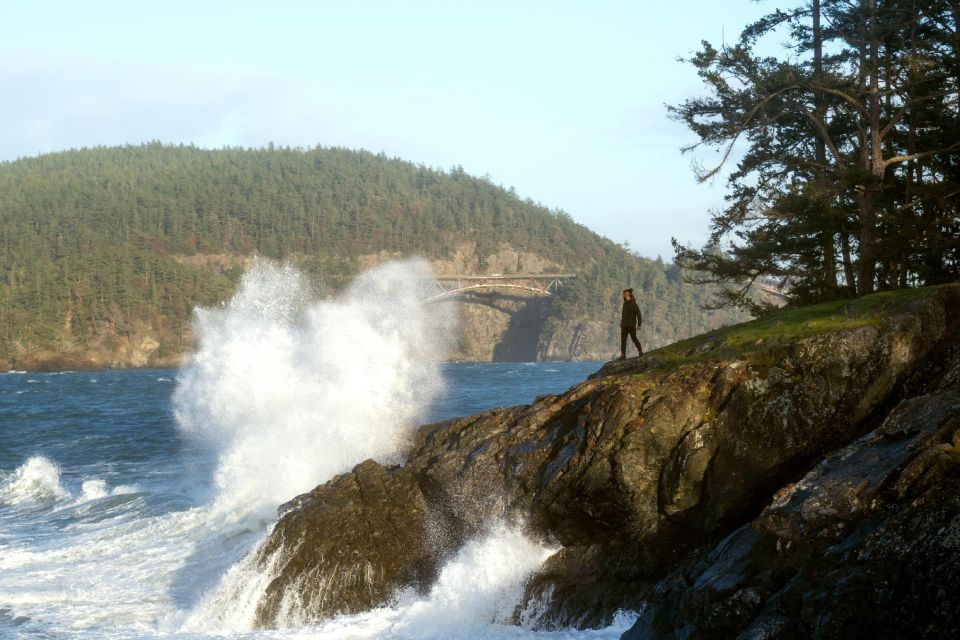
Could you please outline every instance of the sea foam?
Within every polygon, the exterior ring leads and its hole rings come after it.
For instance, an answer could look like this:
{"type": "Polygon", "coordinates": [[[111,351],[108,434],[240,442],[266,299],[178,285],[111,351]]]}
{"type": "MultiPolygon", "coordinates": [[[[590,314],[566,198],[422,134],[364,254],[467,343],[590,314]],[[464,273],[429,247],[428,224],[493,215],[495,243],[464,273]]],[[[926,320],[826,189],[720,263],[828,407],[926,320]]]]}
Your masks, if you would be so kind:
{"type": "MultiPolygon", "coordinates": [[[[379,638],[384,637],[413,638],[486,637],[494,624],[500,629],[499,633],[514,633],[521,630],[512,626],[513,617],[523,600],[526,579],[557,549],[534,541],[526,536],[520,524],[495,521],[489,527],[487,532],[468,542],[443,565],[435,583],[427,595],[420,596],[411,590],[399,593],[395,601],[386,606],[355,615],[348,615],[325,621],[312,620],[304,616],[296,589],[288,591],[280,604],[279,628],[286,630],[309,629],[319,637],[379,638]]],[[[235,632],[249,631],[255,624],[255,610],[260,597],[274,578],[274,565],[284,554],[278,549],[262,567],[255,560],[262,542],[254,551],[231,569],[216,590],[200,603],[183,621],[180,631],[235,632]]]]}
{"type": "Polygon", "coordinates": [[[29,458],[12,473],[3,478],[0,482],[0,503],[13,505],[27,503],[49,502],[69,497],[69,492],[61,485],[60,470],[56,463],[42,456],[34,456],[29,458]]]}
{"type": "Polygon", "coordinates": [[[398,457],[414,425],[420,421],[443,386],[438,364],[445,356],[452,326],[441,305],[425,309],[421,282],[431,274],[424,261],[392,262],[363,273],[339,298],[320,300],[304,276],[291,266],[259,261],[243,278],[236,296],[222,308],[198,310],[195,322],[200,348],[180,374],[174,400],[177,419],[183,431],[209,449],[215,460],[212,475],[215,503],[223,508],[271,513],[278,505],[368,458],[388,460],[398,457]]]}

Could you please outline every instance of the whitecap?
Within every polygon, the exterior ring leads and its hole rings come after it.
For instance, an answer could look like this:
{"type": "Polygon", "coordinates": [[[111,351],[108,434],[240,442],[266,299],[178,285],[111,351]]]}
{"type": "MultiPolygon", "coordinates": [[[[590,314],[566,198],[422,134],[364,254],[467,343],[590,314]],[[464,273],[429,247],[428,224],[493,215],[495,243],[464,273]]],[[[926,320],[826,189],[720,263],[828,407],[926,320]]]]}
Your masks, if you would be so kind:
{"type": "Polygon", "coordinates": [[[5,477],[0,485],[0,502],[13,505],[29,502],[43,502],[66,498],[70,496],[69,492],[61,485],[59,468],[56,463],[42,456],[35,456],[30,458],[13,472],[5,477]]]}
{"type": "Polygon", "coordinates": [[[109,489],[107,482],[101,479],[92,479],[84,481],[81,485],[81,491],[76,500],[77,504],[100,499],[112,496],[126,495],[138,492],[140,490],[134,485],[118,485],[109,489]]]}
{"type": "Polygon", "coordinates": [[[100,479],[84,481],[81,486],[81,494],[78,499],[78,502],[82,502],[102,498],[108,496],[109,492],[105,481],[100,479]]]}

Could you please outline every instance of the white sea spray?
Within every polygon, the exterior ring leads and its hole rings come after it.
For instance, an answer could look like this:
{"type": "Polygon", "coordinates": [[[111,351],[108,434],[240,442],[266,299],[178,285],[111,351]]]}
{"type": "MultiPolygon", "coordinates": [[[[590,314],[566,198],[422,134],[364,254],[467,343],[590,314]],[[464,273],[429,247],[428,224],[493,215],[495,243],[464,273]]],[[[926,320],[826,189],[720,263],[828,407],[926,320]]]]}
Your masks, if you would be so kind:
{"type": "Polygon", "coordinates": [[[452,326],[441,305],[425,309],[421,283],[430,273],[425,261],[391,262],[362,274],[341,296],[331,300],[316,300],[306,278],[291,266],[260,261],[244,277],[236,295],[224,308],[198,311],[196,325],[200,348],[181,373],[174,397],[177,419],[183,431],[208,447],[216,457],[214,476],[215,501],[225,509],[257,509],[271,514],[276,506],[368,458],[396,459],[411,432],[443,387],[439,363],[445,356],[452,326]]]}

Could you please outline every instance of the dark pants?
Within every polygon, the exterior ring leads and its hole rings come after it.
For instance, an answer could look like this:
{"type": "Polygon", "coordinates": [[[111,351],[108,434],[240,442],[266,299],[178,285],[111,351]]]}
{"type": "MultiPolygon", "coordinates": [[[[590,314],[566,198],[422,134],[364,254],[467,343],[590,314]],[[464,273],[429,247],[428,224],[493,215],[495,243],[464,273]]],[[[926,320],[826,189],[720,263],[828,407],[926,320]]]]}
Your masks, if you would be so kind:
{"type": "Polygon", "coordinates": [[[643,353],[642,348],[636,334],[637,327],[621,327],[621,355],[625,357],[626,351],[626,344],[627,336],[630,336],[640,355],[643,353]]]}

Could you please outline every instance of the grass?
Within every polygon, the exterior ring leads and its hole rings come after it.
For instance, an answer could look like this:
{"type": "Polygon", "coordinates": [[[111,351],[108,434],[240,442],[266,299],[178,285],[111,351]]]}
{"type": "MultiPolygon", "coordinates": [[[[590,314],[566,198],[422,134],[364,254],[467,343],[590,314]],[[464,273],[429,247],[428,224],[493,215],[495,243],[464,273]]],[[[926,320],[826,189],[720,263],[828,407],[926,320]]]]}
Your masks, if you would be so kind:
{"type": "Polygon", "coordinates": [[[839,300],[801,308],[786,309],[756,320],[723,328],[669,345],[644,355],[640,373],[666,372],[685,364],[733,359],[747,360],[754,364],[772,364],[783,345],[800,338],[871,326],[878,326],[893,313],[906,309],[910,304],[957,284],[947,284],[933,287],[882,292],[858,299],[839,300]]]}

